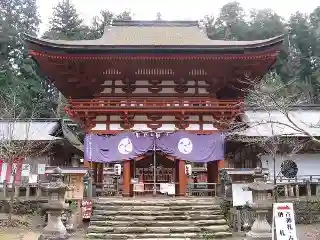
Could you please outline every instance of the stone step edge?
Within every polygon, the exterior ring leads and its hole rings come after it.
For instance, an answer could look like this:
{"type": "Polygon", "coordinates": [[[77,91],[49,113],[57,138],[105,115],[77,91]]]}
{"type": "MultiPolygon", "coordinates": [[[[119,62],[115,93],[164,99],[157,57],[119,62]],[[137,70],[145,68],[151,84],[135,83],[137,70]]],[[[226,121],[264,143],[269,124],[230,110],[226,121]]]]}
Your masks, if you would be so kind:
{"type": "Polygon", "coordinates": [[[197,232],[197,233],[201,232],[212,233],[228,231],[230,227],[225,224],[221,225],[205,226],[181,226],[169,227],[165,226],[155,227],[151,226],[137,227],[132,226],[124,227],[108,227],[92,226],[92,225],[87,229],[88,233],[133,233],[131,234],[138,233],[168,233],[166,234],[172,233],[193,232],[197,232]]]}
{"type": "Polygon", "coordinates": [[[131,207],[142,208],[146,207],[165,208],[184,208],[184,207],[188,208],[195,207],[204,208],[208,207],[213,208],[221,208],[221,205],[209,204],[193,204],[187,205],[189,204],[173,205],[170,204],[166,205],[158,205],[150,203],[142,205],[135,204],[129,205],[114,204],[114,205],[106,203],[104,204],[93,204],[93,206],[108,207],[114,208],[131,207]]]}
{"type": "Polygon", "coordinates": [[[165,203],[147,202],[143,203],[143,202],[122,203],[115,203],[109,202],[105,201],[107,202],[94,202],[93,205],[99,205],[106,206],[104,205],[113,206],[149,206],[191,206],[195,205],[206,206],[219,206],[222,204],[218,204],[214,202],[196,202],[198,201],[192,202],[178,203],[171,203],[169,202],[165,203]]]}
{"type": "Polygon", "coordinates": [[[95,210],[114,211],[125,211],[123,210],[130,211],[156,211],[196,211],[194,210],[202,211],[206,210],[208,211],[221,210],[221,207],[205,206],[207,207],[201,206],[183,206],[169,207],[149,206],[145,206],[141,207],[133,206],[93,206],[94,211],[95,210]]]}
{"type": "Polygon", "coordinates": [[[164,198],[144,197],[130,197],[126,198],[121,196],[117,197],[99,197],[94,199],[94,201],[99,202],[107,202],[105,201],[118,203],[131,202],[156,202],[160,203],[175,202],[193,202],[197,201],[202,202],[215,202],[220,203],[223,199],[220,197],[189,197],[191,196],[185,197],[168,197],[164,198]]]}
{"type": "Polygon", "coordinates": [[[98,226],[107,226],[107,224],[113,224],[108,226],[111,226],[122,225],[128,226],[136,224],[140,225],[147,226],[150,224],[154,225],[155,223],[159,226],[164,225],[180,225],[178,226],[185,225],[192,226],[193,224],[200,225],[215,225],[226,224],[226,220],[224,219],[213,219],[209,220],[185,220],[167,221],[159,220],[151,221],[145,220],[147,221],[140,221],[134,220],[130,222],[126,221],[101,220],[90,222],[90,225],[98,226]]]}
{"type": "Polygon", "coordinates": [[[95,209],[94,211],[93,209],[93,214],[100,215],[131,215],[129,214],[138,215],[142,215],[140,216],[147,215],[152,215],[167,216],[186,215],[209,215],[207,214],[214,215],[221,215],[222,210],[209,210],[199,211],[201,210],[193,211],[141,211],[137,210],[128,212],[129,211],[121,211],[123,210],[115,211],[108,211],[95,209]]]}
{"type": "Polygon", "coordinates": [[[112,216],[96,215],[91,217],[90,221],[92,222],[101,221],[117,221],[121,222],[134,221],[161,221],[165,222],[184,221],[200,221],[221,220],[225,220],[224,216],[222,215],[211,215],[191,216],[140,216],[112,216]]]}
{"type": "Polygon", "coordinates": [[[99,237],[104,237],[103,240],[106,237],[110,237],[110,239],[118,237],[127,237],[123,239],[132,238],[143,238],[141,239],[150,238],[165,238],[169,237],[174,238],[188,238],[209,236],[220,237],[231,237],[233,233],[229,232],[225,231],[226,232],[208,233],[195,233],[191,232],[179,233],[148,233],[134,234],[122,233],[116,234],[112,233],[108,234],[102,233],[87,233],[86,237],[88,238],[99,237]]]}

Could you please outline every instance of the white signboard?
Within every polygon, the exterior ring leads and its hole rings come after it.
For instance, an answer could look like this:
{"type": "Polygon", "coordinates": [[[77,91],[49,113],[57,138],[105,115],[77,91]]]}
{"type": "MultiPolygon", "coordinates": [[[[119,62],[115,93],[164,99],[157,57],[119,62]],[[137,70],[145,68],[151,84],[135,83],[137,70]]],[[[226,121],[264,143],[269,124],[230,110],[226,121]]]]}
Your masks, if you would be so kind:
{"type": "Polygon", "coordinates": [[[135,183],[137,184],[133,184],[133,191],[136,192],[144,192],[144,184],[142,183],[135,183]]]}
{"type": "Polygon", "coordinates": [[[170,195],[175,195],[175,184],[168,183],[167,186],[167,194],[170,195]]]}
{"type": "Polygon", "coordinates": [[[44,175],[45,174],[46,164],[38,164],[38,174],[40,175],[44,175]]]}
{"type": "Polygon", "coordinates": [[[160,183],[160,193],[165,194],[171,195],[175,195],[175,184],[167,183],[160,183]]]}
{"type": "Polygon", "coordinates": [[[232,185],[232,190],[233,206],[236,207],[244,206],[248,203],[252,203],[252,191],[246,191],[243,189],[248,187],[248,183],[235,183],[233,184],[232,185]]]}
{"type": "Polygon", "coordinates": [[[36,174],[32,174],[30,175],[29,176],[29,183],[37,183],[38,181],[38,175],[36,174]]]}
{"type": "Polygon", "coordinates": [[[22,164],[22,168],[21,175],[23,177],[29,177],[31,169],[31,168],[30,164],[22,164]]]}
{"type": "Polygon", "coordinates": [[[279,240],[298,240],[297,238],[295,221],[293,204],[291,203],[274,203],[273,206],[273,232],[275,229],[276,233],[276,239],[279,240]]]}

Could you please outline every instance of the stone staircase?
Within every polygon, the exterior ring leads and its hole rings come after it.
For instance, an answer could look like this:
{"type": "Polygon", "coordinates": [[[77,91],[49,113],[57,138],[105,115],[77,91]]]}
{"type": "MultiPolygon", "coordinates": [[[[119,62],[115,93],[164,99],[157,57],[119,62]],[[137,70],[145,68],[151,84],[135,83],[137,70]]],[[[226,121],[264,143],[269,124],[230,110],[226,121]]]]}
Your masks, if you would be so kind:
{"type": "Polygon", "coordinates": [[[94,209],[87,235],[87,239],[125,239],[130,240],[137,239],[160,239],[169,239],[178,240],[195,239],[199,240],[204,239],[226,239],[232,235],[221,212],[218,200],[211,198],[121,198],[98,198],[94,204],[94,209]]]}

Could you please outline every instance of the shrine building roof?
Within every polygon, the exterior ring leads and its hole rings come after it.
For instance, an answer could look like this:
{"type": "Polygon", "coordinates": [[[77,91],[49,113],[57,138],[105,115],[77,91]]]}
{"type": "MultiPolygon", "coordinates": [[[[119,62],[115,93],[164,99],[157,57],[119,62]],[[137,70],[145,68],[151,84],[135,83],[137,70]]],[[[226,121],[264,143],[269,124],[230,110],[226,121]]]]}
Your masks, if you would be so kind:
{"type": "Polygon", "coordinates": [[[112,25],[105,28],[104,34],[101,38],[94,40],[75,40],[71,41],[61,40],[51,40],[38,38],[28,35],[24,36],[29,45],[30,49],[37,50],[73,52],[102,51],[109,52],[129,50],[151,50],[155,51],[160,50],[176,50],[203,51],[207,52],[218,51],[225,51],[229,52],[242,51],[254,52],[264,50],[283,43],[283,35],[277,36],[269,39],[252,41],[240,41],[218,40],[212,40],[208,38],[206,32],[200,28],[197,21],[114,21],[112,25]]]}

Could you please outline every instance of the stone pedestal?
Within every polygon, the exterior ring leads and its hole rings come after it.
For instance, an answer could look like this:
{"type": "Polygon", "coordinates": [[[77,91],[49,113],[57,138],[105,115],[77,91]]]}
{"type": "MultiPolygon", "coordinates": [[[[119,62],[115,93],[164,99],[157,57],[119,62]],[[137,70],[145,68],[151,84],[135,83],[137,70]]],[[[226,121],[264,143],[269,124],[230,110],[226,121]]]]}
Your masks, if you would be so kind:
{"type": "Polygon", "coordinates": [[[272,240],[272,229],[270,225],[267,221],[267,217],[268,211],[272,209],[272,202],[268,198],[268,191],[272,191],[275,185],[264,182],[264,180],[261,168],[256,168],[254,175],[254,182],[249,185],[248,188],[253,194],[253,203],[249,205],[256,214],[256,218],[251,228],[251,231],[246,234],[246,240],[272,240]]]}
{"type": "Polygon", "coordinates": [[[41,235],[38,239],[41,240],[64,240],[69,239],[69,235],[63,223],[61,218],[62,214],[67,207],[67,204],[65,204],[65,193],[67,189],[67,185],[63,183],[63,177],[62,172],[60,168],[56,168],[53,172],[52,177],[52,181],[47,185],[42,187],[48,192],[48,203],[43,204],[43,209],[47,211],[48,217],[48,221],[47,226],[43,229],[43,233],[41,235]]]}

